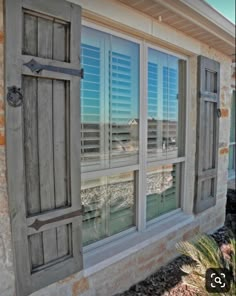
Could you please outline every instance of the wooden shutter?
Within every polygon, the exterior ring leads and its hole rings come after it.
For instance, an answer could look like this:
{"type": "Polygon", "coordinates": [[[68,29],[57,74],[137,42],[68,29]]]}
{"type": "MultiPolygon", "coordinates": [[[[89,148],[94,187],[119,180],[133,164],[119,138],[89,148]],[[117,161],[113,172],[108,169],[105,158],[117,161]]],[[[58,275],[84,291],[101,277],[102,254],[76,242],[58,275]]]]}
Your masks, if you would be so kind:
{"type": "Polygon", "coordinates": [[[218,155],[219,120],[218,113],[220,106],[219,96],[220,78],[220,64],[215,61],[199,55],[198,60],[198,110],[197,143],[196,166],[195,208],[195,212],[198,213],[207,209],[215,205],[216,201],[217,171],[218,155]]]}
{"type": "Polygon", "coordinates": [[[81,24],[80,7],[62,0],[7,0],[5,4],[6,8],[6,111],[7,155],[8,184],[12,233],[16,271],[16,285],[17,295],[23,296],[61,279],[82,269],[82,258],[80,182],[80,28],[81,24]],[[29,68],[33,65],[32,60],[49,68],[40,71],[37,65],[35,70],[29,68]]]}

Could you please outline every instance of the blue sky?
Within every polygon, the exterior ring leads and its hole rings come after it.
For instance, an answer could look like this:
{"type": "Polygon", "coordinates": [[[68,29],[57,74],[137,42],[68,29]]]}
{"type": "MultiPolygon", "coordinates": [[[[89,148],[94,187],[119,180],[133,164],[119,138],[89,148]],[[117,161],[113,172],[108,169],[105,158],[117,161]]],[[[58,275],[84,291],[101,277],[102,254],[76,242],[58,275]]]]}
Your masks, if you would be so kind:
{"type": "Polygon", "coordinates": [[[205,0],[205,1],[217,10],[232,22],[235,23],[235,0],[205,0]]]}

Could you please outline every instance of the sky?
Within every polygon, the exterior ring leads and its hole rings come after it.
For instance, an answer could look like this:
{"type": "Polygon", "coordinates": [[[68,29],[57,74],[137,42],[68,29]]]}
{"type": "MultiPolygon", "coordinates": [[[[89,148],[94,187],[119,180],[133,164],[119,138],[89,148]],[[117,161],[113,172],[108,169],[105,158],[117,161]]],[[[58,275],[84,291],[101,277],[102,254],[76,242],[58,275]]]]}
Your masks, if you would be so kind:
{"type": "Polygon", "coordinates": [[[232,22],[235,23],[235,0],[205,0],[205,1],[217,10],[232,22]]]}

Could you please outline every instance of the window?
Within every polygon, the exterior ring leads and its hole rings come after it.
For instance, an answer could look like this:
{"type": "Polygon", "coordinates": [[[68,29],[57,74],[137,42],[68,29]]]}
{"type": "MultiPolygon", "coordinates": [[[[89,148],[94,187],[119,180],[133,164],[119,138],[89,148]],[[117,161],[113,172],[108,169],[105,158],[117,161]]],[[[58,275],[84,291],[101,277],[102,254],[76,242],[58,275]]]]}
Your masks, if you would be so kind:
{"type": "Polygon", "coordinates": [[[235,129],[236,123],[236,92],[234,91],[233,91],[231,107],[231,118],[230,137],[229,154],[228,173],[228,178],[230,179],[234,179],[236,175],[236,127],[235,129]]]}
{"type": "Polygon", "coordinates": [[[81,88],[81,149],[82,177],[81,196],[85,211],[83,218],[83,242],[84,246],[94,243],[106,238],[135,229],[140,230],[148,222],[157,218],[180,207],[181,178],[185,156],[184,145],[185,141],[184,136],[185,112],[186,64],[185,60],[170,54],[148,47],[146,43],[115,36],[112,32],[106,33],[84,26],[82,30],[82,63],[85,73],[81,88]],[[140,58],[147,51],[146,59],[141,62],[145,65],[147,72],[140,68],[140,58]],[[147,95],[142,91],[147,88],[147,95]],[[143,74],[141,81],[139,72],[143,74]]]}

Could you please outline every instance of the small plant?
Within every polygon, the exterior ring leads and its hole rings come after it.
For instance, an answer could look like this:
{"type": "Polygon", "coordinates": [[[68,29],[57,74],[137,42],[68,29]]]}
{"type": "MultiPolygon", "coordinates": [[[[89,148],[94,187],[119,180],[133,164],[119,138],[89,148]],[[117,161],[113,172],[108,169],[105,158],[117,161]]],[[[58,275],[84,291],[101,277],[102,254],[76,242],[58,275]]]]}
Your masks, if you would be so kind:
{"type": "Polygon", "coordinates": [[[187,275],[183,277],[183,282],[187,285],[193,287],[196,291],[197,295],[208,295],[215,296],[219,295],[236,296],[236,244],[235,237],[231,237],[228,244],[223,244],[220,248],[212,237],[205,235],[199,235],[194,242],[190,242],[186,241],[177,243],[176,246],[179,252],[193,259],[193,263],[181,267],[181,270],[187,274],[187,275]],[[226,268],[232,276],[231,287],[230,291],[226,293],[208,293],[205,288],[205,280],[206,270],[210,268],[226,268]]]}

